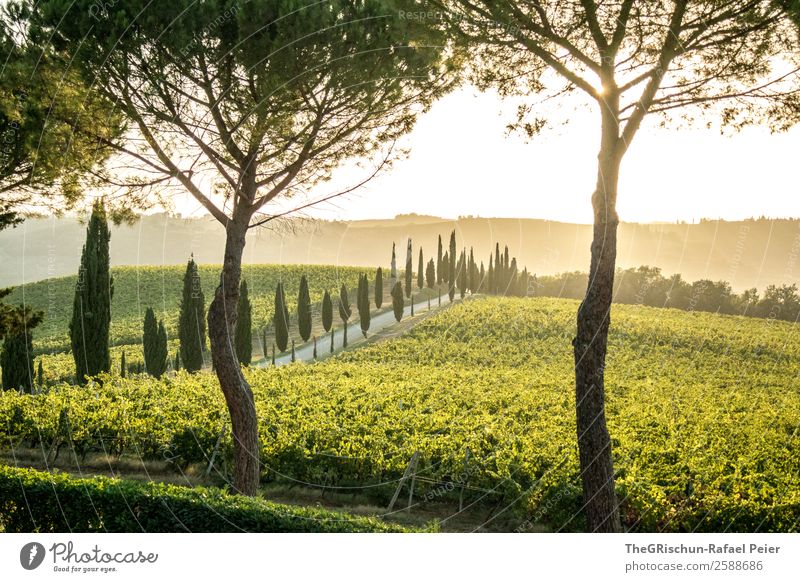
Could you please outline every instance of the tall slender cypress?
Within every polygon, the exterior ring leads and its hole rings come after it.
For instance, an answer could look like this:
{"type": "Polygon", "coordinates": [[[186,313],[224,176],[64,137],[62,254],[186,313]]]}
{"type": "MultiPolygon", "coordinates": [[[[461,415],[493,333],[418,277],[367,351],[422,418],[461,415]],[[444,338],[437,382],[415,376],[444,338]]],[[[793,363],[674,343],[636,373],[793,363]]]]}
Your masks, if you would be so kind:
{"type": "Polygon", "coordinates": [[[442,239],[441,234],[438,237],[437,263],[436,264],[436,284],[442,284],[443,268],[443,254],[442,239]]]}
{"type": "Polygon", "coordinates": [[[423,250],[420,246],[419,253],[418,264],[418,268],[417,285],[420,290],[424,288],[425,284],[425,275],[424,268],[425,266],[423,256],[423,250]]]}
{"type": "Polygon", "coordinates": [[[205,349],[206,328],[205,303],[198,268],[192,256],[188,262],[183,281],[183,292],[179,315],[178,330],[182,366],[189,372],[199,371],[203,365],[203,353],[205,349]]]}
{"type": "Polygon", "coordinates": [[[120,377],[125,379],[127,371],[126,357],[125,350],[122,350],[120,364],[120,377]]]}
{"type": "Polygon", "coordinates": [[[160,378],[166,370],[167,362],[167,344],[166,331],[163,325],[163,321],[159,324],[156,319],[153,309],[148,307],[145,314],[143,325],[143,348],[145,364],[145,369],[148,374],[156,378],[160,378]]]}
{"type": "Polygon", "coordinates": [[[457,276],[459,293],[461,300],[465,297],[467,286],[467,264],[466,251],[463,249],[459,259],[458,274],[458,278],[457,276]]]}
{"type": "Polygon", "coordinates": [[[493,257],[490,253],[490,257],[486,287],[486,292],[492,295],[495,291],[494,282],[494,276],[493,257]]]}
{"type": "Polygon", "coordinates": [[[298,329],[300,336],[304,342],[310,338],[312,325],[311,304],[308,282],[306,276],[302,275],[300,282],[300,286],[298,296],[297,312],[298,316],[298,329]]]}
{"type": "Polygon", "coordinates": [[[87,378],[110,370],[110,351],[109,347],[111,312],[111,303],[113,296],[113,279],[110,273],[110,261],[109,246],[110,236],[103,201],[96,201],[87,228],[86,241],[83,248],[74,297],[72,318],[69,327],[72,351],[76,369],[76,379],[79,384],[84,384],[87,378]]]}
{"type": "Polygon", "coordinates": [[[413,271],[412,246],[411,240],[409,237],[408,242],[406,259],[405,272],[405,289],[407,297],[411,296],[412,287],[413,271]]]}
{"type": "Polygon", "coordinates": [[[343,284],[340,289],[339,304],[338,302],[339,314],[344,325],[343,347],[347,348],[347,335],[348,321],[352,314],[352,308],[350,304],[348,293],[346,286],[343,284]]]}
{"type": "Polygon", "coordinates": [[[451,234],[449,248],[449,273],[448,277],[449,289],[448,293],[451,303],[454,299],[455,293],[455,288],[457,283],[456,278],[456,234],[454,229],[451,234]]]}
{"type": "Polygon", "coordinates": [[[285,294],[284,287],[282,282],[278,282],[276,289],[274,307],[274,316],[275,342],[278,348],[281,352],[285,352],[288,346],[289,334],[289,314],[285,294]]]}
{"type": "Polygon", "coordinates": [[[374,293],[376,309],[380,309],[383,302],[383,276],[381,267],[378,267],[376,272],[375,281],[374,293]]]}
{"type": "Polygon", "coordinates": [[[393,309],[395,317],[398,322],[402,320],[404,308],[404,295],[401,282],[398,281],[394,286],[391,293],[393,309]]]}
{"type": "Polygon", "coordinates": [[[252,307],[249,297],[248,287],[246,279],[243,279],[240,285],[239,296],[237,307],[237,318],[235,332],[235,349],[238,361],[243,365],[249,366],[252,360],[252,307]]]}
{"type": "Polygon", "coordinates": [[[426,272],[426,282],[428,288],[433,289],[436,282],[435,265],[433,259],[430,259],[427,265],[426,272]]]}
{"type": "Polygon", "coordinates": [[[332,302],[329,291],[325,290],[322,302],[321,314],[322,324],[325,331],[327,332],[331,330],[333,319],[333,309],[332,302]]]}
{"type": "Polygon", "coordinates": [[[450,264],[448,252],[445,251],[442,261],[442,269],[440,273],[441,277],[439,282],[447,283],[449,275],[449,264],[450,264]]]}
{"type": "Polygon", "coordinates": [[[497,293],[501,290],[502,282],[502,268],[500,252],[499,245],[499,241],[496,245],[494,260],[494,268],[493,293],[497,293]]]}
{"type": "Polygon", "coordinates": [[[357,301],[357,306],[359,313],[360,325],[362,333],[366,338],[370,325],[370,307],[371,305],[369,297],[369,283],[366,275],[359,276],[359,283],[357,301]]]}
{"type": "Polygon", "coordinates": [[[2,385],[5,390],[17,389],[29,393],[33,391],[34,377],[32,335],[30,330],[23,329],[5,337],[0,355],[0,365],[2,369],[2,385]]]}

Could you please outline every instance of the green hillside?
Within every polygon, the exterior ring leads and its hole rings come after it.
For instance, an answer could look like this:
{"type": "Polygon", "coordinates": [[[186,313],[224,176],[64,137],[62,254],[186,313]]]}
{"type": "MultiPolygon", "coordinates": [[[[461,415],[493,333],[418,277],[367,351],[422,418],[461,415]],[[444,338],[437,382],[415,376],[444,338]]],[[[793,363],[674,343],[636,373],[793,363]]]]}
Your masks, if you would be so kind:
{"type": "MultiPolygon", "coordinates": [[[[152,307],[159,318],[164,317],[169,337],[177,337],[177,322],[185,265],[157,267],[152,266],[112,268],[114,283],[111,335],[113,345],[133,344],[141,342],[142,322],[146,307],[152,307]]],[[[335,293],[343,283],[350,288],[357,286],[358,273],[369,272],[372,277],[375,272],[364,268],[306,265],[244,265],[243,277],[247,279],[253,310],[253,326],[257,331],[272,318],[276,283],[283,279],[290,309],[294,309],[301,275],[305,273],[308,277],[312,302],[320,302],[325,289],[335,293]]],[[[71,276],[44,280],[15,288],[7,303],[25,303],[45,312],[44,322],[34,331],[34,348],[38,353],[69,350],[68,326],[71,317],[76,277],[71,276]]],[[[219,279],[219,265],[199,265],[201,283],[208,307],[219,279]]]]}
{"type": "MultiPolygon", "coordinates": [[[[319,363],[247,370],[258,408],[264,480],[347,488],[387,501],[414,453],[419,452],[420,474],[414,494],[418,504],[448,500],[457,504],[462,482],[466,502],[498,510],[522,532],[540,523],[553,530],[580,530],[581,489],[575,435],[572,339],[577,302],[564,299],[518,299],[486,297],[463,301],[419,324],[402,338],[374,344],[319,363]]],[[[626,528],[644,531],[797,531],[800,515],[800,388],[800,344],[795,326],[785,322],[617,304],[613,309],[607,372],[607,415],[614,446],[617,482],[626,528]]],[[[0,429],[22,442],[50,442],[59,435],[60,413],[68,407],[76,449],[130,451],[139,457],[203,463],[215,445],[228,414],[214,374],[170,374],[161,382],[148,378],[109,379],[99,391],[62,384],[34,397],[11,391],[0,395],[0,429]]],[[[229,433],[224,446],[229,456],[231,445],[229,433]]]]}

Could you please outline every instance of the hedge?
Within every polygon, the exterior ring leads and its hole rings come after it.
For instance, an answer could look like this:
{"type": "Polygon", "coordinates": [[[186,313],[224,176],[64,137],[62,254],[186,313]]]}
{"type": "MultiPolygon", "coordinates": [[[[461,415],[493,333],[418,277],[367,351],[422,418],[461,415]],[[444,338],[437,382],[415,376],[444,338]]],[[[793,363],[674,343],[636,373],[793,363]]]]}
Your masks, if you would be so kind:
{"type": "Polygon", "coordinates": [[[13,532],[312,532],[400,532],[417,531],[370,517],[358,517],[322,509],[277,504],[260,499],[233,495],[216,488],[192,488],[153,482],[141,482],[104,477],[74,478],[62,473],[51,473],[0,465],[0,531],[13,532]]]}

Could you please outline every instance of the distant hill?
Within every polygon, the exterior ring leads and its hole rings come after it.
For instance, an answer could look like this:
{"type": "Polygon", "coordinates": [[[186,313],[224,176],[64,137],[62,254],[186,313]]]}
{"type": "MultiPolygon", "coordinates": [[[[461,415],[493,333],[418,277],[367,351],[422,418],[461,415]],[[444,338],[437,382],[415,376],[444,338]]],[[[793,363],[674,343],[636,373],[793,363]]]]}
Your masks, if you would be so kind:
{"type": "MultiPolygon", "coordinates": [[[[457,229],[459,246],[475,246],[477,259],[486,261],[495,243],[508,244],[512,255],[537,275],[588,269],[591,226],[532,219],[462,217],[458,221],[412,214],[386,220],[339,222],[292,220],[270,230],[253,231],[245,250],[245,263],[297,263],[366,266],[389,265],[392,241],[398,243],[398,256],[401,263],[406,237],[412,237],[415,249],[422,243],[426,257],[435,254],[437,237],[441,233],[446,248],[450,230],[457,229]]],[[[620,226],[618,263],[622,268],[653,264],[667,273],[681,273],[688,281],[702,278],[730,280],[735,290],[753,287],[761,289],[771,283],[797,283],[800,278],[800,220],[780,219],[763,219],[734,222],[708,220],[695,224],[644,224],[624,223],[620,226]]],[[[143,216],[136,224],[113,227],[111,244],[113,265],[183,265],[191,252],[203,263],[221,263],[224,238],[222,227],[210,218],[189,219],[163,214],[143,216]]],[[[71,275],[77,271],[85,227],[72,217],[27,220],[22,226],[0,232],[0,286],[16,285],[56,276],[71,275]]]]}

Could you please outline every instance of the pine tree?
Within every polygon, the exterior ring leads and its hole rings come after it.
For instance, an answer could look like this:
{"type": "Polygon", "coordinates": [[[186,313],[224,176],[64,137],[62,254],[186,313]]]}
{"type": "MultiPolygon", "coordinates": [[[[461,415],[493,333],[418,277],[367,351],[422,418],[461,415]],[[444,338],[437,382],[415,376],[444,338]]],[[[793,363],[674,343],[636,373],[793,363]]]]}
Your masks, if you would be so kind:
{"type": "Polygon", "coordinates": [[[284,287],[282,282],[277,282],[274,307],[274,318],[275,340],[278,348],[282,353],[287,350],[289,338],[289,314],[286,302],[284,287]]]}
{"type": "Polygon", "coordinates": [[[69,327],[72,351],[76,369],[76,379],[79,384],[84,384],[87,378],[110,370],[110,356],[109,343],[111,312],[111,303],[113,296],[113,279],[110,273],[110,263],[109,246],[110,236],[103,201],[98,201],[94,204],[87,230],[86,241],[83,248],[74,297],[72,320],[69,327]]]}
{"type": "Polygon", "coordinates": [[[405,270],[404,277],[405,275],[405,289],[407,297],[411,297],[413,274],[413,264],[411,248],[411,239],[409,239],[408,243],[405,270]]]}
{"type": "Polygon", "coordinates": [[[326,332],[331,331],[333,320],[333,307],[331,297],[329,291],[326,290],[323,297],[321,315],[323,328],[326,332]]]}
{"type": "Polygon", "coordinates": [[[383,276],[381,267],[378,267],[376,272],[374,293],[376,309],[380,309],[383,302],[383,276]]]}
{"type": "Polygon", "coordinates": [[[160,378],[166,370],[167,350],[167,343],[166,332],[162,322],[158,324],[153,309],[148,307],[145,314],[143,328],[143,347],[146,373],[156,378],[160,378]]]}
{"type": "Polygon", "coordinates": [[[395,317],[398,322],[402,320],[404,308],[404,296],[401,282],[398,281],[394,286],[391,293],[393,302],[392,304],[395,317]]]}
{"type": "Polygon", "coordinates": [[[121,355],[120,368],[120,377],[125,379],[127,370],[126,359],[126,355],[124,350],[123,350],[121,355]]]}
{"type": "Polygon", "coordinates": [[[443,268],[443,255],[442,238],[440,234],[438,237],[437,264],[436,262],[436,280],[437,284],[442,284],[443,268]]]}
{"type": "Polygon", "coordinates": [[[188,262],[183,281],[183,291],[178,324],[178,332],[182,365],[188,372],[195,372],[202,369],[204,361],[203,355],[205,351],[206,341],[206,327],[205,304],[198,268],[192,256],[188,262]]]}
{"type": "Polygon", "coordinates": [[[343,348],[347,348],[347,335],[348,321],[352,314],[352,308],[349,301],[348,292],[346,287],[344,284],[341,286],[338,306],[340,317],[344,324],[343,348]]]}
{"type": "Polygon", "coordinates": [[[417,285],[420,290],[424,288],[425,284],[425,275],[424,268],[423,251],[421,246],[419,252],[417,285]]]}
{"type": "Polygon", "coordinates": [[[357,301],[357,306],[359,313],[361,331],[365,338],[366,336],[370,326],[370,313],[369,284],[366,274],[359,277],[359,283],[357,301]]]}
{"type": "Polygon", "coordinates": [[[436,282],[434,259],[430,259],[427,265],[426,272],[426,282],[428,288],[433,289],[436,282]]]}

